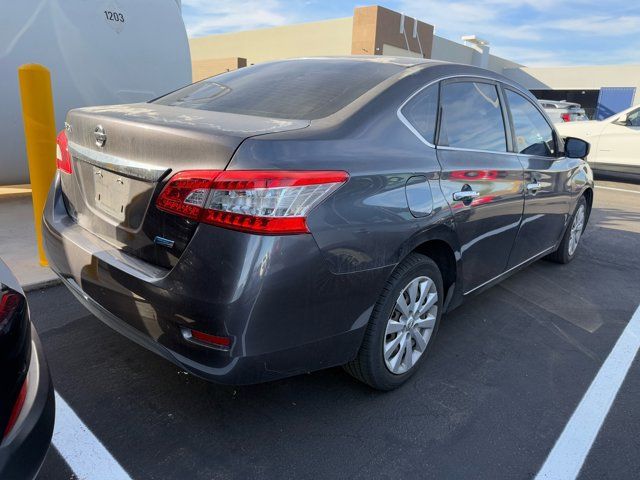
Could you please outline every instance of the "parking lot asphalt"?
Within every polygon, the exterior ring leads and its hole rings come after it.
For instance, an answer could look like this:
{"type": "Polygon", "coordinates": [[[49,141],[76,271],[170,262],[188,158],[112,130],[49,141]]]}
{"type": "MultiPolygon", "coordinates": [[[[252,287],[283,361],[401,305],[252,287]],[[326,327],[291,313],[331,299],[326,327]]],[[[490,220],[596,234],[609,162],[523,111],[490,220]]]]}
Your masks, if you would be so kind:
{"type": "MultiPolygon", "coordinates": [[[[48,358],[56,390],[133,479],[284,478],[532,478],[537,473],[590,384],[640,302],[640,185],[600,181],[596,190],[594,210],[576,259],[569,266],[540,261],[476,297],[445,317],[429,359],[404,387],[391,393],[378,393],[359,383],[338,368],[255,386],[233,387],[211,384],[192,376],[114,332],[82,308],[62,286],[29,293],[30,309],[48,358]]],[[[640,479],[640,360],[635,360],[579,476],[584,479],[640,479]]],[[[38,477],[43,480],[74,478],[73,472],[53,446],[38,477]]]]}

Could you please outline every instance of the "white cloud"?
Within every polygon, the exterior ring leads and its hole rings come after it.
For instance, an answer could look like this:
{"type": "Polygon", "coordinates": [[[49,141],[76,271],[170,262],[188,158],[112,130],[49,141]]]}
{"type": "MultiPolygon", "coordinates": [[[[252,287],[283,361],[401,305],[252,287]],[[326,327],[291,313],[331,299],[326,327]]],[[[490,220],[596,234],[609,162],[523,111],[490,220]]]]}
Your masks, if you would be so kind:
{"type": "Polygon", "coordinates": [[[284,25],[295,21],[294,17],[287,13],[287,9],[278,0],[183,0],[183,13],[188,35],[192,37],[227,31],[244,30],[284,25]]]}
{"type": "MultiPolygon", "coordinates": [[[[596,63],[640,63],[640,49],[631,48],[637,44],[635,37],[640,30],[640,6],[637,1],[619,0],[484,0],[389,0],[383,5],[434,25],[438,35],[459,42],[462,35],[475,34],[490,41],[492,53],[528,65],[566,65],[596,63]]],[[[338,3],[326,0],[183,0],[183,14],[189,37],[195,37],[208,34],[277,26],[326,17],[348,15],[361,1],[338,3]]]]}
{"type": "Polygon", "coordinates": [[[596,16],[588,16],[551,21],[546,24],[547,28],[563,30],[570,32],[602,37],[613,37],[634,34],[640,31],[640,15],[635,15],[609,16],[600,15],[596,16]]]}
{"type": "Polygon", "coordinates": [[[640,62],[640,53],[630,48],[626,36],[635,41],[635,33],[640,31],[640,7],[634,2],[615,0],[604,2],[593,0],[476,0],[472,3],[468,0],[400,0],[399,5],[403,12],[436,26],[436,33],[459,42],[462,35],[475,34],[490,41],[492,53],[528,65],[560,65],[618,63],[640,62]]]}

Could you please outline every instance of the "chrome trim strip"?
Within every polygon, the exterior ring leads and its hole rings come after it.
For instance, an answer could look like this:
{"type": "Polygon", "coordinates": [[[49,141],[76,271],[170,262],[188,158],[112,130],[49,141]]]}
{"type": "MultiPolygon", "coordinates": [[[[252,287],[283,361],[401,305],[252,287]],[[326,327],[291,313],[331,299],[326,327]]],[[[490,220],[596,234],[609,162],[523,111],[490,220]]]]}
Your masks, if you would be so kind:
{"type": "Polygon", "coordinates": [[[430,142],[425,139],[413,126],[406,118],[401,111],[404,106],[415,96],[425,89],[439,82],[444,79],[439,79],[431,82],[421,87],[410,95],[398,108],[396,112],[398,118],[419,140],[426,145],[432,148],[436,148],[436,146],[430,142]]]}
{"type": "Polygon", "coordinates": [[[441,150],[456,151],[461,151],[481,153],[515,156],[519,154],[513,152],[509,152],[507,151],[503,152],[484,150],[455,147],[443,146],[437,146],[436,148],[441,150]]]}
{"type": "Polygon", "coordinates": [[[157,182],[170,170],[169,168],[145,164],[125,159],[120,157],[90,149],[73,142],[69,142],[68,147],[72,156],[80,160],[100,168],[126,176],[150,182],[157,182]]]}
{"type": "Polygon", "coordinates": [[[402,123],[423,143],[432,148],[475,152],[492,153],[514,155],[517,153],[513,152],[497,152],[480,150],[466,149],[442,146],[437,146],[426,140],[411,124],[401,112],[402,108],[415,96],[425,89],[439,82],[456,78],[463,78],[487,80],[508,85],[517,90],[520,91],[521,87],[512,82],[479,75],[467,74],[459,74],[442,77],[432,81],[413,92],[397,109],[397,116],[402,123]]]}
{"type": "Polygon", "coordinates": [[[481,288],[505,275],[523,265],[537,258],[542,256],[551,251],[556,247],[553,246],[546,249],[518,264],[512,267],[498,275],[476,287],[464,293],[465,296],[481,288]]]}

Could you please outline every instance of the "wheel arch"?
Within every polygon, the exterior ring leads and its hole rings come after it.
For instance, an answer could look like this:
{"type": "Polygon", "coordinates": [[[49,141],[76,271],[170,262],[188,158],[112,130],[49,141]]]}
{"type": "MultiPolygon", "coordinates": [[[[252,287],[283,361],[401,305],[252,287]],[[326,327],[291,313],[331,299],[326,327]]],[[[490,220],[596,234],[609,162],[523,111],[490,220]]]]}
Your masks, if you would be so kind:
{"type": "Polygon", "coordinates": [[[592,209],[594,197],[593,187],[586,187],[583,191],[582,196],[584,196],[587,202],[588,214],[589,215],[592,209]]]}
{"type": "Polygon", "coordinates": [[[456,283],[457,277],[457,264],[455,254],[453,249],[446,241],[438,239],[432,239],[421,244],[416,247],[413,252],[422,254],[431,258],[437,264],[442,276],[445,299],[447,298],[450,288],[456,283]]]}
{"type": "Polygon", "coordinates": [[[459,243],[452,222],[449,224],[440,224],[414,235],[403,247],[398,257],[400,263],[411,253],[419,253],[429,257],[437,264],[442,274],[445,299],[449,298],[450,294],[462,291],[461,278],[462,280],[462,267],[459,243]]]}

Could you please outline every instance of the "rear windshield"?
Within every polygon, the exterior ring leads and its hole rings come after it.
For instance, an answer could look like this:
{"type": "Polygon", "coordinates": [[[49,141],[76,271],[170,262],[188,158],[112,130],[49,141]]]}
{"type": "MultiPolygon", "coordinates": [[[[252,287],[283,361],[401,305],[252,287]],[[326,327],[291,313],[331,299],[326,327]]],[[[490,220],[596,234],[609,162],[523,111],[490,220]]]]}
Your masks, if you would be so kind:
{"type": "Polygon", "coordinates": [[[155,100],[158,104],[213,111],[279,118],[307,120],[319,119],[335,113],[378,84],[402,70],[404,66],[378,61],[316,59],[286,61],[256,65],[221,74],[188,86],[155,100]]]}

